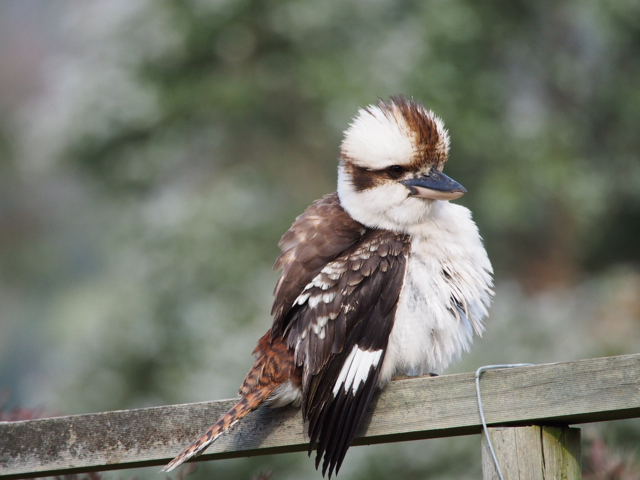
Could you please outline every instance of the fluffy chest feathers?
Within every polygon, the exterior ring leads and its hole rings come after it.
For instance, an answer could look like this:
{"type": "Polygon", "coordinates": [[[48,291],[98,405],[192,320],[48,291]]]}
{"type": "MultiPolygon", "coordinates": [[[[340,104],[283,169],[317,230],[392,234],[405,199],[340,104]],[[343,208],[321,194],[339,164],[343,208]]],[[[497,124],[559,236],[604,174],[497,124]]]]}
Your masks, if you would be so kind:
{"type": "Polygon", "coordinates": [[[447,202],[437,202],[428,221],[411,229],[411,249],[385,360],[379,381],[382,386],[394,375],[407,373],[413,375],[435,371],[440,372],[469,348],[474,332],[480,335],[484,328],[481,320],[486,316],[492,293],[491,266],[477,229],[467,208],[447,202]]]}

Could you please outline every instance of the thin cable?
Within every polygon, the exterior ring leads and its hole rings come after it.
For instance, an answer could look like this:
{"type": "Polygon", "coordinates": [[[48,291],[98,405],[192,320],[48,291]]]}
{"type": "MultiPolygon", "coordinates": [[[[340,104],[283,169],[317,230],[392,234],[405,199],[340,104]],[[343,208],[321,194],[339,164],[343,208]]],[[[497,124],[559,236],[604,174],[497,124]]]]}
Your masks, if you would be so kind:
{"type": "Polygon", "coordinates": [[[480,388],[480,377],[483,372],[487,370],[523,367],[528,366],[533,366],[533,364],[525,363],[520,364],[491,365],[478,368],[475,375],[475,379],[477,396],[479,411],[483,428],[487,441],[499,479],[504,480],[491,440],[483,411],[480,388]]]}

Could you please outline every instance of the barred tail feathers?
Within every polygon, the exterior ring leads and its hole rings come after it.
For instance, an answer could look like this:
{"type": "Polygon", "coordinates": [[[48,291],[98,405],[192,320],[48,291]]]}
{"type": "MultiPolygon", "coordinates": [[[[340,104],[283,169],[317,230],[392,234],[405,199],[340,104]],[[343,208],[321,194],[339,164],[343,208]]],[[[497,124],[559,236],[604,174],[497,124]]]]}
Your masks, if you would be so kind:
{"type": "Polygon", "coordinates": [[[265,386],[265,388],[261,388],[249,393],[244,396],[211,427],[161,470],[161,472],[168,472],[176,468],[190,459],[199,455],[222,434],[229,429],[242,418],[255,409],[270,395],[277,386],[265,386]]]}

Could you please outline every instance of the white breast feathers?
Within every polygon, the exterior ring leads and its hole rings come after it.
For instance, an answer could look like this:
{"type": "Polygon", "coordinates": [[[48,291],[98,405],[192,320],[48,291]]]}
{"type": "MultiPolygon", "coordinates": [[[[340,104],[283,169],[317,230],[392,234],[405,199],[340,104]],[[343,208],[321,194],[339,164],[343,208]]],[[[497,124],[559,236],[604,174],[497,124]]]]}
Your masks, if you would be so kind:
{"type": "Polygon", "coordinates": [[[483,324],[492,295],[492,268],[476,226],[467,208],[446,202],[436,202],[427,222],[412,227],[411,252],[396,315],[378,385],[383,386],[396,374],[420,375],[429,372],[441,372],[453,361],[458,359],[463,351],[468,351],[474,332],[480,336],[484,329],[483,324]]]}

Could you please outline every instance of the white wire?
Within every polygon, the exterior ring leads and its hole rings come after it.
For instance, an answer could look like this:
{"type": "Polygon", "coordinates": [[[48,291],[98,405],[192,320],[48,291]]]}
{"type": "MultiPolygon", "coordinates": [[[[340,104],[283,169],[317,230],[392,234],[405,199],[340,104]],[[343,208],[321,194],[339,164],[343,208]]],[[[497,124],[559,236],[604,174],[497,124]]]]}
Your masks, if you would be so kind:
{"type": "Polygon", "coordinates": [[[480,377],[483,372],[487,370],[523,367],[528,366],[533,366],[533,364],[525,363],[520,364],[491,365],[478,368],[475,375],[476,390],[479,410],[484,433],[486,437],[490,452],[492,456],[496,471],[500,480],[504,480],[491,440],[483,411],[480,388],[480,377]]]}

